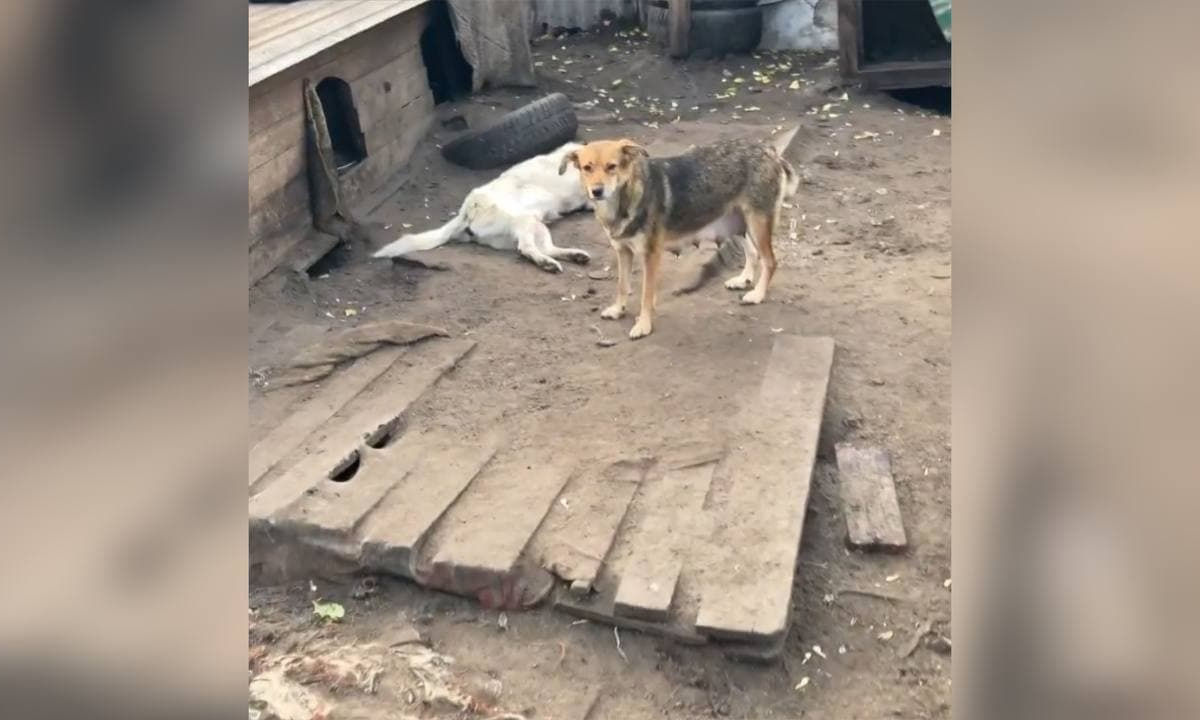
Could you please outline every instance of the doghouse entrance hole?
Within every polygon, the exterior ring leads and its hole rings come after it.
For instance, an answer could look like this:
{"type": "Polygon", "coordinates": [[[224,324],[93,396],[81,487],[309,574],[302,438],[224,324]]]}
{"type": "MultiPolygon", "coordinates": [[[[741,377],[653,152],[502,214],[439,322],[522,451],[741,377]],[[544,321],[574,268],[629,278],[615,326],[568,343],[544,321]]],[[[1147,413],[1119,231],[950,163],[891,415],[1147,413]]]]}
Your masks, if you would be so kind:
{"type": "Polygon", "coordinates": [[[945,116],[951,116],[951,87],[921,87],[919,88],[901,89],[889,91],[891,95],[899,100],[936,113],[945,116]]]}
{"type": "Polygon", "coordinates": [[[318,83],[317,90],[328,130],[338,174],[342,175],[366,159],[367,155],[364,135],[361,130],[358,113],[355,107],[351,89],[347,82],[337,77],[327,77],[318,83]]]}
{"type": "Polygon", "coordinates": [[[329,274],[347,264],[351,259],[352,255],[349,246],[344,242],[337,242],[330,250],[320,257],[317,261],[307,268],[305,272],[310,279],[316,279],[329,274]]]}
{"type": "Polygon", "coordinates": [[[470,94],[472,88],[473,70],[461,51],[452,23],[448,3],[444,0],[430,3],[430,22],[422,34],[420,42],[422,56],[427,72],[427,79],[436,104],[451,101],[470,94]]]}

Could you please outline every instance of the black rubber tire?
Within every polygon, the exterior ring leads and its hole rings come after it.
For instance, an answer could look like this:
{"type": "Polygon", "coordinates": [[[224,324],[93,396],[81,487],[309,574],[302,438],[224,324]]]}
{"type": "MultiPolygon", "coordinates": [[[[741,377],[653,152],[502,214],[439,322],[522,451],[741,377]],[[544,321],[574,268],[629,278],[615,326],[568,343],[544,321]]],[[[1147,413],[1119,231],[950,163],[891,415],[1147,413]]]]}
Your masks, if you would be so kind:
{"type": "Polygon", "coordinates": [[[548,152],[575,138],[578,128],[578,121],[572,104],[566,96],[559,92],[539,99],[505,115],[497,123],[477,131],[467,131],[442,147],[442,154],[447,160],[457,165],[476,170],[492,169],[513,164],[537,155],[548,152]]]}
{"type": "MultiPolygon", "coordinates": [[[[692,0],[691,7],[693,12],[744,8],[749,7],[756,7],[759,0],[692,0]]],[[[669,4],[669,0],[650,0],[649,4],[665,7],[669,4]]]]}
{"type": "MultiPolygon", "coordinates": [[[[759,45],[762,32],[762,13],[755,0],[713,0],[699,4],[693,0],[689,42],[694,56],[708,55],[717,56],[751,52],[759,45]]],[[[668,0],[651,0],[646,9],[646,29],[651,38],[662,44],[669,42],[668,0]]]]}

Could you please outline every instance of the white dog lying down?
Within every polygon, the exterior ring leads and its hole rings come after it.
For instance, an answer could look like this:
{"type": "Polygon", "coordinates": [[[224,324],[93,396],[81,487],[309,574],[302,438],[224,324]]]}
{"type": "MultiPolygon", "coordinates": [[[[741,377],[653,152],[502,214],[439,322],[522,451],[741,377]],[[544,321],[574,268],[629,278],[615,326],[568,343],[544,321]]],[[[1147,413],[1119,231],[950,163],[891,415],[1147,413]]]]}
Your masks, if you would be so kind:
{"type": "Polygon", "coordinates": [[[436,248],[453,240],[477,243],[501,250],[515,249],[543,269],[552,272],[560,272],[564,269],[557,260],[563,259],[582,264],[590,262],[590,254],[580,249],[555,247],[547,224],[566,214],[585,208],[588,204],[576,169],[568,163],[569,171],[560,175],[559,170],[563,156],[580,148],[581,144],[567,143],[553,152],[529,159],[510,168],[495,179],[471,191],[454,218],[439,228],[416,234],[406,234],[376,252],[373,257],[381,258],[401,256],[411,252],[436,248]]]}

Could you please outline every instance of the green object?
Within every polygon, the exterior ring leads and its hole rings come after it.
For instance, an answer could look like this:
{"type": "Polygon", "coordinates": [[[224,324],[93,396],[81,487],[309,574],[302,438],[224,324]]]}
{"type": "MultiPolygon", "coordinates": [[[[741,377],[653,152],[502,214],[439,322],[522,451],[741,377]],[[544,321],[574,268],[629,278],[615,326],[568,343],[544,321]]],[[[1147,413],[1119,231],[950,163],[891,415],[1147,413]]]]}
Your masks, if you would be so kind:
{"type": "Polygon", "coordinates": [[[323,603],[315,601],[313,603],[315,615],[323,620],[333,622],[341,620],[345,615],[345,609],[341,604],[334,602],[323,603]]]}
{"type": "Polygon", "coordinates": [[[929,0],[932,9],[936,20],[947,42],[951,42],[951,0],[929,0]]]}

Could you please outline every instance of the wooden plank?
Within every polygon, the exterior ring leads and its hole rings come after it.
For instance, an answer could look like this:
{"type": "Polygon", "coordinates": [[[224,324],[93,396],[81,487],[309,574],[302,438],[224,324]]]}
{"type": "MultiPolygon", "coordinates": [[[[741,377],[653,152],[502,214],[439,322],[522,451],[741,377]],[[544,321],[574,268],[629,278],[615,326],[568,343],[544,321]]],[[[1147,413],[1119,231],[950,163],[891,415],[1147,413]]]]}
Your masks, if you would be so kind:
{"type": "Polygon", "coordinates": [[[311,450],[273,481],[258,483],[262,488],[250,498],[250,514],[252,521],[272,521],[276,515],[310,489],[327,480],[352,462],[368,437],[394,425],[405,412],[449,370],[460,362],[475,345],[474,341],[462,337],[418,345],[408,351],[414,356],[411,366],[391,368],[379,381],[379,390],[368,395],[361,394],[304,443],[311,450]]]}
{"type": "Polygon", "coordinates": [[[684,58],[690,53],[690,29],[692,17],[691,6],[691,0],[670,0],[668,8],[669,53],[672,58],[684,58]]]}
{"type": "Polygon", "coordinates": [[[710,508],[717,526],[706,554],[711,558],[701,570],[699,611],[695,627],[715,638],[764,643],[776,641],[788,631],[793,582],[834,350],[832,338],[777,336],[759,390],[740,411],[737,438],[731,441],[726,463],[730,484],[710,508]]]}
{"type": "Polygon", "coordinates": [[[426,14],[414,14],[402,19],[397,17],[429,0],[369,0],[353,3],[328,0],[328,5],[337,10],[336,14],[324,18],[325,22],[317,22],[300,26],[281,36],[274,36],[249,48],[248,63],[249,87],[275,74],[299,64],[340,43],[374,27],[393,20],[420,23],[423,30],[426,14]]]}
{"type": "Polygon", "coordinates": [[[846,80],[857,79],[861,54],[861,0],[838,0],[839,67],[841,76],[846,80]]]}
{"type": "Polygon", "coordinates": [[[572,472],[571,461],[551,454],[531,450],[531,454],[507,454],[496,457],[473,483],[472,490],[453,506],[428,540],[416,564],[416,580],[423,585],[462,595],[481,597],[485,593],[502,598],[499,604],[503,605],[513,589],[509,586],[519,573],[518,561],[572,472]]]}
{"type": "Polygon", "coordinates": [[[357,559],[362,545],[355,537],[355,529],[364,519],[407,475],[431,446],[445,445],[445,437],[430,438],[419,432],[405,434],[383,452],[363,445],[357,452],[358,463],[350,477],[337,481],[329,480],[316,484],[278,515],[275,525],[286,530],[288,535],[300,543],[329,550],[351,559],[357,559]]]}
{"type": "Polygon", "coordinates": [[[878,63],[859,67],[857,77],[865,87],[881,90],[923,87],[949,87],[951,83],[951,74],[950,61],[928,61],[930,62],[878,63]]]}
{"type": "Polygon", "coordinates": [[[441,518],[466,490],[474,479],[492,458],[500,445],[500,436],[494,435],[465,445],[459,437],[452,438],[438,446],[427,449],[420,461],[365,519],[359,529],[363,543],[363,566],[412,578],[416,577],[416,560],[425,541],[441,518]]]}
{"type": "Polygon", "coordinates": [[[835,447],[838,469],[838,481],[847,527],[846,543],[854,549],[899,552],[906,548],[907,540],[896,495],[889,457],[886,451],[878,447],[858,448],[839,442],[835,447]]]}
{"type": "Polygon", "coordinates": [[[715,464],[709,463],[667,472],[648,488],[644,498],[648,509],[639,527],[632,529],[632,554],[622,569],[620,583],[614,602],[614,611],[619,615],[660,622],[666,619],[682,568],[684,555],[693,538],[687,527],[692,518],[700,514],[712,481],[715,464]]]}
{"type": "Polygon", "coordinates": [[[255,23],[249,26],[248,47],[252,57],[255,50],[274,40],[288,36],[294,44],[302,43],[331,29],[338,27],[342,15],[352,19],[364,11],[369,12],[374,11],[368,4],[369,0],[342,0],[342,2],[324,2],[320,0],[310,2],[291,3],[293,12],[279,15],[264,22],[255,23]]]}
{"type": "Polygon", "coordinates": [[[249,285],[253,286],[272,272],[303,239],[304,233],[299,227],[312,221],[304,219],[309,215],[305,210],[302,214],[299,210],[293,214],[295,230],[279,233],[261,238],[256,242],[252,242],[249,252],[249,285]]]}
{"type": "Polygon", "coordinates": [[[638,461],[619,461],[599,468],[589,468],[577,474],[562,492],[562,502],[554,504],[531,546],[531,553],[542,567],[562,579],[571,582],[579,581],[579,588],[590,587],[595,583],[603,562],[611,548],[634,495],[645,476],[646,463],[638,461]]]}
{"type": "Polygon", "coordinates": [[[248,44],[252,45],[258,42],[265,32],[283,24],[295,23],[298,17],[321,11],[325,8],[325,4],[320,2],[315,3],[310,0],[305,0],[301,2],[292,2],[275,5],[253,4],[249,6],[248,27],[248,44]]]}
{"type": "Polygon", "coordinates": [[[281,460],[296,449],[336,413],[390,367],[406,349],[398,347],[387,347],[358,359],[348,368],[337,371],[323,383],[318,391],[300,404],[298,408],[254,446],[249,453],[249,486],[253,486],[281,460]]]}
{"type": "MultiPolygon", "coordinates": [[[[248,235],[251,246],[249,251],[253,262],[256,251],[254,245],[281,233],[291,233],[297,230],[296,237],[287,239],[288,249],[299,239],[311,224],[311,207],[309,201],[307,173],[298,175],[292,179],[279,191],[267,198],[251,210],[248,222],[248,235]]],[[[283,252],[267,251],[275,264],[282,257],[283,252]]]]}
{"type": "MultiPolygon", "coordinates": [[[[280,197],[289,186],[300,180],[304,181],[305,187],[304,198],[307,203],[306,149],[302,140],[299,144],[285,148],[283,152],[250,171],[248,178],[248,208],[251,213],[258,211],[273,200],[277,206],[288,208],[293,206],[292,202],[282,203],[280,197]]],[[[298,197],[294,192],[287,195],[288,198],[298,197]]]]}
{"type": "Polygon", "coordinates": [[[383,122],[395,116],[414,101],[427,95],[432,101],[432,92],[429,87],[427,74],[419,53],[413,52],[404,55],[376,70],[350,83],[363,132],[368,133],[383,122]]]}
{"type": "Polygon", "coordinates": [[[614,611],[614,599],[611,591],[591,597],[582,598],[573,596],[567,592],[561,591],[555,594],[554,603],[555,608],[576,617],[671,639],[683,644],[694,645],[702,645],[707,643],[708,639],[691,628],[670,622],[652,622],[616,615],[614,611]]]}
{"type": "Polygon", "coordinates": [[[682,567],[682,560],[676,555],[664,553],[653,557],[643,557],[631,563],[624,572],[614,602],[614,613],[618,616],[634,618],[654,622],[662,622],[667,619],[682,567]]]}
{"type": "Polygon", "coordinates": [[[250,89],[248,102],[249,122],[248,135],[252,138],[261,134],[271,127],[290,118],[298,116],[303,117],[305,110],[302,88],[302,76],[287,77],[280,75],[250,89]]]}
{"type": "Polygon", "coordinates": [[[302,147],[305,140],[305,113],[303,107],[296,107],[294,113],[285,117],[275,124],[249,137],[248,160],[248,169],[252,172],[287,151],[297,147],[302,147]]]}

